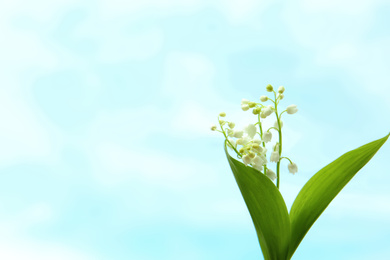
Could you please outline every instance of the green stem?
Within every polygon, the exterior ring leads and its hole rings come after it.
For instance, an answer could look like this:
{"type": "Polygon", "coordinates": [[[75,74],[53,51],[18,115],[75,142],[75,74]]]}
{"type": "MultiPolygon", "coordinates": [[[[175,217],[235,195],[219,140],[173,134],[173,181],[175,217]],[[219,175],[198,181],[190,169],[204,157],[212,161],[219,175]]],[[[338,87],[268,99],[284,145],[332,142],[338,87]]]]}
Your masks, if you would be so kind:
{"type": "MultiPolygon", "coordinates": [[[[265,148],[265,143],[263,141],[263,133],[260,118],[260,114],[258,114],[258,122],[260,131],[260,135],[263,147],[265,148]]],[[[266,164],[263,165],[264,169],[264,174],[266,174],[267,169],[266,164]]]]}
{"type": "Polygon", "coordinates": [[[281,162],[282,159],[286,159],[292,164],[291,158],[290,160],[288,157],[281,157],[280,160],[281,162]]]}
{"type": "MultiPolygon", "coordinates": [[[[281,157],[282,149],[282,139],[281,126],[280,119],[278,113],[277,106],[278,102],[275,102],[275,113],[277,120],[278,124],[279,142],[279,157],[281,157]]],[[[279,190],[280,182],[280,158],[279,161],[277,163],[277,187],[279,190]]],[[[276,101],[276,93],[277,92],[273,91],[274,93],[275,99],[276,101]]]]}
{"type": "Polygon", "coordinates": [[[262,126],[260,120],[260,114],[258,114],[258,123],[260,132],[260,136],[261,140],[263,139],[263,135],[262,126]]]}

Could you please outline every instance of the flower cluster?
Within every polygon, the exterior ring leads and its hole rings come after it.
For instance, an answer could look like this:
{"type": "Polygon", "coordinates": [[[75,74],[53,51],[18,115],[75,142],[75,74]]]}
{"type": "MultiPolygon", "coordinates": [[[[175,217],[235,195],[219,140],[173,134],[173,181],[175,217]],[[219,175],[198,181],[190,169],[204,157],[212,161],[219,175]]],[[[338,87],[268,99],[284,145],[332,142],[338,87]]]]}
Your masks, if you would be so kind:
{"type": "Polygon", "coordinates": [[[264,95],[260,97],[261,103],[242,99],[241,104],[241,110],[246,111],[251,109],[253,114],[257,116],[256,123],[247,125],[244,129],[240,130],[235,129],[235,123],[223,120],[226,116],[225,112],[220,113],[218,118],[219,124],[219,128],[215,125],[211,126],[211,130],[220,132],[224,135],[226,144],[228,147],[236,152],[238,158],[242,160],[245,165],[250,166],[265,174],[273,181],[277,179],[277,186],[279,189],[280,169],[280,163],[281,159],[286,159],[289,161],[288,168],[289,172],[293,174],[297,173],[297,165],[291,161],[288,157],[282,157],[282,131],[283,123],[281,119],[283,113],[291,114],[295,114],[298,110],[296,105],[290,105],[279,114],[278,107],[279,103],[284,97],[285,88],[281,85],[276,93],[272,85],[267,85],[266,90],[274,94],[273,98],[264,95]],[[267,145],[272,142],[273,134],[271,131],[275,131],[278,138],[274,144],[270,152],[269,161],[276,163],[276,173],[268,167],[267,150],[267,145]],[[273,126],[268,129],[264,129],[263,124],[264,120],[274,114],[276,116],[276,120],[273,126]],[[268,101],[272,103],[269,105],[264,105],[268,101]]]}

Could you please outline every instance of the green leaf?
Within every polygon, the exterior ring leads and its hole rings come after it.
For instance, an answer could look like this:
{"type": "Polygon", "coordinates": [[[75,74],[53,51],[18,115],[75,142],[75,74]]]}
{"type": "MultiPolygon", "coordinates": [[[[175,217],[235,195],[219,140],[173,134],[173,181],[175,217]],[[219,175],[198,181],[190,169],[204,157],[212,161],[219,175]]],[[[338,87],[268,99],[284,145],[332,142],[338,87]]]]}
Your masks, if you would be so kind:
{"type": "Polygon", "coordinates": [[[289,250],[288,259],[292,256],[300,243],[312,225],[335,197],[352,178],[374,155],[385,142],[388,138],[390,134],[383,138],[372,142],[346,153],[328,165],[323,168],[318,172],[307,182],[299,193],[293,204],[290,212],[291,228],[291,242],[289,250]]]}
{"type": "Polygon", "coordinates": [[[226,155],[235,178],[253,221],[265,260],[283,260],[287,257],[290,240],[290,222],[286,205],[281,194],[272,181],[262,173],[234,159],[229,155],[225,146],[226,155]]]}

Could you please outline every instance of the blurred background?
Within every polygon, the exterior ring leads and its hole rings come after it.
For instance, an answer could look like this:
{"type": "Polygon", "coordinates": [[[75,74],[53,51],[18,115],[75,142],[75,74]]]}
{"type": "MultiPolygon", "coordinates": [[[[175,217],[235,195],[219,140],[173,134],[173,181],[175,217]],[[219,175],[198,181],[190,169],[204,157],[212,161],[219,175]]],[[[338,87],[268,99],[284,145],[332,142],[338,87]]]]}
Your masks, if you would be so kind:
{"type": "MultiPolygon", "coordinates": [[[[313,174],[345,152],[386,135],[390,130],[390,15],[390,2],[386,0],[330,0],[308,1],[205,0],[83,1],[48,0],[26,1],[16,0],[0,2],[0,258],[6,260],[105,260],[196,259],[213,260],[262,259],[254,227],[224,155],[222,135],[209,130],[221,111],[227,112],[227,119],[236,122],[238,127],[253,122],[253,116],[240,110],[241,98],[258,101],[268,83],[286,88],[282,106],[298,104],[299,113],[284,118],[284,151],[300,168],[295,177],[287,172],[287,165],[282,165],[281,190],[289,208],[300,189],[313,174]]],[[[338,196],[311,229],[292,259],[389,259],[390,227],[390,145],[389,141],[338,196]]]]}

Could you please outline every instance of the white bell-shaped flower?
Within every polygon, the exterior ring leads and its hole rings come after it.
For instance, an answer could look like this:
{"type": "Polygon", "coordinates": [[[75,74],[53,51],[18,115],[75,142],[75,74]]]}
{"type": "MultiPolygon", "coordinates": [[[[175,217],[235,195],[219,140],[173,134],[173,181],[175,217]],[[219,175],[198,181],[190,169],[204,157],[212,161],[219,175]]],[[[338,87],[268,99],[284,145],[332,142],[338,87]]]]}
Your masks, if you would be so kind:
{"type": "Polygon", "coordinates": [[[261,144],[261,140],[259,139],[253,139],[252,142],[255,143],[259,144],[260,145],[261,144]]]}
{"type": "Polygon", "coordinates": [[[294,114],[298,111],[297,106],[298,105],[291,105],[286,108],[286,112],[289,114],[294,114]]]}
{"type": "Polygon", "coordinates": [[[243,161],[245,165],[247,165],[251,163],[253,158],[250,157],[250,155],[244,155],[242,158],[243,161]]]}
{"type": "Polygon", "coordinates": [[[278,162],[280,158],[279,153],[278,151],[273,151],[271,154],[270,161],[273,162],[278,162]]]}
{"type": "Polygon", "coordinates": [[[258,164],[254,165],[253,164],[253,168],[254,168],[261,172],[263,171],[263,166],[261,165],[256,165],[258,164]]]}
{"type": "Polygon", "coordinates": [[[267,169],[266,172],[266,176],[269,177],[273,182],[275,180],[277,176],[276,176],[275,172],[271,171],[273,170],[267,169]]]}
{"type": "Polygon", "coordinates": [[[266,143],[270,142],[272,138],[272,133],[270,132],[265,132],[263,135],[263,141],[266,143]]]}
{"type": "Polygon", "coordinates": [[[259,165],[263,165],[267,163],[267,161],[265,157],[263,156],[256,155],[252,162],[254,164],[259,165]]]}
{"type": "Polygon", "coordinates": [[[255,156],[252,161],[253,164],[256,165],[262,165],[263,164],[263,160],[258,156],[255,156]]]}
{"type": "Polygon", "coordinates": [[[244,130],[248,135],[252,140],[256,134],[257,130],[254,124],[249,124],[244,130]]]}
{"type": "Polygon", "coordinates": [[[265,148],[264,148],[257,143],[253,143],[252,146],[252,150],[253,150],[257,153],[261,154],[264,153],[265,148]]]}
{"type": "Polygon", "coordinates": [[[236,144],[238,145],[242,145],[244,146],[251,141],[251,139],[247,137],[245,137],[237,139],[236,144]]]}
{"type": "Polygon", "coordinates": [[[296,164],[295,163],[291,163],[289,164],[288,165],[288,169],[290,173],[295,174],[298,170],[298,168],[296,164]]]}
{"type": "Polygon", "coordinates": [[[242,131],[233,131],[233,132],[232,136],[236,138],[241,138],[243,136],[244,132],[242,131]]]}
{"type": "Polygon", "coordinates": [[[269,106],[265,107],[263,110],[262,108],[261,115],[260,113],[261,118],[265,118],[272,114],[273,113],[272,106],[269,106]]]}

